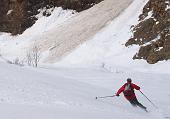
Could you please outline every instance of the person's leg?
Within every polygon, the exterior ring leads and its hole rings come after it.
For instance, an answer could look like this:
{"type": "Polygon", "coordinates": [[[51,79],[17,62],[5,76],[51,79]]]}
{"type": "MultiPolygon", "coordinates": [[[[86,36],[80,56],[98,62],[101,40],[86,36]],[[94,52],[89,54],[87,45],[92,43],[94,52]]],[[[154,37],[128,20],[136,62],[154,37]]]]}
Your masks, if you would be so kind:
{"type": "Polygon", "coordinates": [[[137,105],[135,101],[133,100],[129,100],[129,101],[133,107],[137,107],[137,105]]]}
{"type": "Polygon", "coordinates": [[[136,97],[133,99],[133,100],[136,105],[145,110],[146,110],[146,107],[144,106],[140,103],[139,102],[136,97]]]}

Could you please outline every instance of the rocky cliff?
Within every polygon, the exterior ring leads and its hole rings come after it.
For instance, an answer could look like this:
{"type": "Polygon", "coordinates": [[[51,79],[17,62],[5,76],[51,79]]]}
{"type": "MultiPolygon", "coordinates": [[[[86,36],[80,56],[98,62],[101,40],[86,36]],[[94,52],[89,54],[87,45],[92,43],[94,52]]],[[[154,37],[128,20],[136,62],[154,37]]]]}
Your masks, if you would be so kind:
{"type": "Polygon", "coordinates": [[[166,60],[170,59],[170,0],[149,0],[147,4],[145,5],[143,9],[143,13],[139,16],[139,24],[138,24],[132,28],[133,33],[133,37],[128,40],[126,44],[126,46],[129,46],[135,44],[135,45],[139,45],[140,47],[139,51],[134,55],[133,59],[145,59],[148,63],[153,64],[158,62],[159,61],[166,60]]]}
{"type": "MultiPolygon", "coordinates": [[[[0,5],[0,32],[8,32],[13,34],[11,35],[15,35],[20,34],[35,23],[36,19],[35,15],[38,14],[38,9],[45,7],[48,9],[48,8],[55,7],[61,7],[64,9],[72,9],[77,11],[78,12],[82,11],[91,7],[95,4],[96,4],[102,1],[103,0],[1,0],[0,5]]],[[[51,14],[44,12],[43,14],[47,16],[51,14]]]]}

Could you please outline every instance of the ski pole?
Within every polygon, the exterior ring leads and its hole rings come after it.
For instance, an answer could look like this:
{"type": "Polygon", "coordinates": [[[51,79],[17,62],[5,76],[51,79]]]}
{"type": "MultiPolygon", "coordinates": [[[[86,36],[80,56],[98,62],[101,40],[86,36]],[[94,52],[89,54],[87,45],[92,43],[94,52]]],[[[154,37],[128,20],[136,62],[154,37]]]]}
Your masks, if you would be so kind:
{"type": "Polygon", "coordinates": [[[139,90],[144,97],[156,108],[158,108],[146,95],[141,91],[139,90]]]}
{"type": "Polygon", "coordinates": [[[100,97],[96,97],[96,99],[101,98],[103,98],[114,97],[115,95],[111,96],[106,96],[100,97]]]}

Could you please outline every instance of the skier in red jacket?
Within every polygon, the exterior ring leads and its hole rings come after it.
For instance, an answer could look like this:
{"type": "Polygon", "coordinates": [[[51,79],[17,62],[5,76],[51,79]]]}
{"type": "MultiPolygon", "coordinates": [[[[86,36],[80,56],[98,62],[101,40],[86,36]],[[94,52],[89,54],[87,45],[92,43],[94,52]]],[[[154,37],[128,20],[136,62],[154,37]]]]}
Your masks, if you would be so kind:
{"type": "Polygon", "coordinates": [[[129,78],[127,79],[127,83],[126,83],[117,91],[116,96],[120,96],[119,95],[122,91],[125,97],[132,105],[132,106],[136,106],[134,107],[138,106],[146,111],[147,111],[145,106],[144,106],[140,103],[138,101],[135,94],[134,89],[139,90],[140,90],[140,87],[135,84],[133,84],[131,79],[129,78]]]}

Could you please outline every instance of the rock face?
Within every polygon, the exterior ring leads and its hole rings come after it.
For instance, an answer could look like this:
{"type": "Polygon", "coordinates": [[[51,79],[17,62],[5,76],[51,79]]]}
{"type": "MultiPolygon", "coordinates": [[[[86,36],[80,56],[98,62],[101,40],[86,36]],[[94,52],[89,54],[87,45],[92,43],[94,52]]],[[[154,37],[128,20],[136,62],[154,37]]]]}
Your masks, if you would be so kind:
{"type": "MultiPolygon", "coordinates": [[[[0,32],[8,32],[13,34],[11,35],[15,35],[23,33],[27,28],[31,26],[35,23],[36,19],[34,15],[38,14],[38,9],[45,7],[48,9],[48,8],[55,7],[61,7],[64,9],[72,9],[77,11],[78,12],[82,11],[91,7],[95,4],[96,4],[102,1],[103,0],[1,0],[0,5],[0,32]]],[[[44,16],[45,14],[47,16],[51,14],[44,12],[44,16]]]]}
{"type": "Polygon", "coordinates": [[[145,59],[148,63],[153,64],[158,62],[159,61],[166,60],[170,59],[170,0],[149,0],[149,2],[145,5],[143,9],[143,13],[139,16],[139,24],[133,27],[133,37],[131,38],[127,41],[126,46],[127,46],[135,44],[140,46],[140,48],[139,50],[133,58],[134,59],[145,59]]]}

